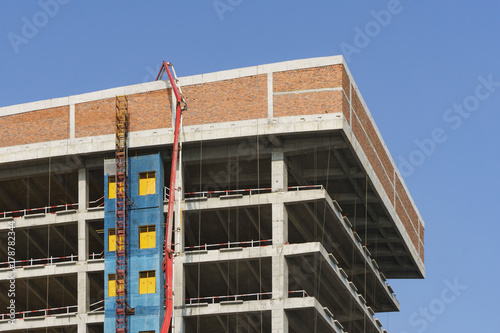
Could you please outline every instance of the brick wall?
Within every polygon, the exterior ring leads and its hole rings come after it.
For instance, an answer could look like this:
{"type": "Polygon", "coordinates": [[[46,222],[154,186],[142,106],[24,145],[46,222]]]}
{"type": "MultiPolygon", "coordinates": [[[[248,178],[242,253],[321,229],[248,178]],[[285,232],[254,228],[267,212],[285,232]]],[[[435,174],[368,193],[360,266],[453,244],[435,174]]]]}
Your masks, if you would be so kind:
{"type": "Polygon", "coordinates": [[[329,66],[319,67],[286,71],[273,73],[273,116],[277,117],[308,114],[335,113],[343,113],[349,121],[350,119],[348,96],[344,87],[349,85],[348,77],[343,65],[333,65],[329,66]]]}
{"type": "Polygon", "coordinates": [[[233,121],[263,118],[267,118],[267,75],[256,75],[228,80],[212,82],[201,84],[182,87],[183,93],[186,99],[188,106],[188,111],[183,114],[183,124],[187,126],[190,125],[233,121]]]}
{"type": "Polygon", "coordinates": [[[61,106],[61,107],[39,110],[7,116],[0,117],[0,127],[1,131],[0,140],[0,147],[4,147],[49,141],[67,139],[69,136],[69,106],[61,106]]]}
{"type": "Polygon", "coordinates": [[[347,101],[344,97],[342,91],[318,91],[320,92],[315,92],[300,94],[275,95],[273,98],[274,117],[278,117],[300,115],[310,114],[331,113],[343,112],[344,108],[347,107],[347,101]]]}
{"type": "Polygon", "coordinates": [[[75,106],[75,137],[82,137],[102,135],[115,133],[115,129],[116,119],[115,115],[116,111],[115,104],[116,103],[115,98],[106,99],[100,100],[77,104],[75,106]]]}
{"type": "MultiPolygon", "coordinates": [[[[171,127],[171,109],[172,105],[171,88],[161,90],[131,95],[127,96],[130,125],[130,131],[136,131],[171,127]]],[[[110,134],[114,134],[116,120],[115,116],[116,108],[116,99],[114,98],[100,100],[77,104],[75,106],[75,137],[83,137],[110,134]]]]}

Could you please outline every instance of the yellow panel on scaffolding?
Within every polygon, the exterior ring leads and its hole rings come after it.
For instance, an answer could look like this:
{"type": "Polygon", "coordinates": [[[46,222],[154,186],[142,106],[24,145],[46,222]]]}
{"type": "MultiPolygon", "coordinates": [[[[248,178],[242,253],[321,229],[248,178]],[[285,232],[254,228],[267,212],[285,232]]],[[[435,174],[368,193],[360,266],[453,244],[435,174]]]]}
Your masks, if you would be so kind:
{"type": "Polygon", "coordinates": [[[116,197],[116,180],[115,176],[109,176],[108,179],[108,198],[111,199],[115,199],[116,197]]]}
{"type": "Polygon", "coordinates": [[[156,284],[155,271],[144,271],[139,273],[139,294],[146,294],[155,293],[156,288],[156,284]]]}
{"type": "Polygon", "coordinates": [[[148,293],[155,293],[156,288],[156,284],[155,271],[151,271],[153,275],[148,278],[148,293]]]}
{"type": "Polygon", "coordinates": [[[139,294],[147,294],[147,283],[148,279],[147,276],[147,272],[140,272],[139,275],[139,294]]]}
{"type": "Polygon", "coordinates": [[[155,171],[151,171],[149,172],[144,172],[139,174],[139,195],[144,195],[155,194],[156,192],[156,184],[155,171]]]}
{"type": "Polygon", "coordinates": [[[109,274],[108,277],[108,297],[115,297],[116,295],[116,285],[115,274],[109,274]]]}
{"type": "Polygon", "coordinates": [[[156,236],[155,227],[154,225],[151,225],[147,226],[141,226],[139,227],[140,239],[139,249],[155,248],[156,246],[156,236]]]}
{"type": "Polygon", "coordinates": [[[110,228],[109,230],[108,228],[108,251],[115,251],[116,249],[116,239],[115,230],[114,228],[110,228]]]}
{"type": "Polygon", "coordinates": [[[155,227],[154,225],[148,227],[148,244],[149,248],[155,248],[156,246],[156,234],[155,227]]]}

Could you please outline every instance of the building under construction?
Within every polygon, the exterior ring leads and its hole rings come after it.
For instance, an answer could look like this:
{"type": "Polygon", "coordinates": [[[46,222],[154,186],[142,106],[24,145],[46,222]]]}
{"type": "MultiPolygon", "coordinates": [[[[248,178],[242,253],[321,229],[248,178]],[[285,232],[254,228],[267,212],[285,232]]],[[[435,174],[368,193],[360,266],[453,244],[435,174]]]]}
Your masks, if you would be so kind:
{"type": "Polygon", "coordinates": [[[168,301],[168,275],[173,293],[170,332],[385,332],[378,313],[398,311],[400,306],[387,279],[424,278],[424,223],[341,55],[284,62],[179,78],[177,82],[187,106],[180,117],[175,108],[180,104],[173,81],[163,80],[78,95],[0,108],[0,332],[161,332],[168,301]],[[172,252],[173,271],[164,273],[164,257],[172,252]],[[173,220],[171,248],[165,242],[169,218],[173,220]],[[179,144],[174,144],[176,119],[179,123],[179,144]],[[167,215],[170,197],[173,211],[167,215]]]}

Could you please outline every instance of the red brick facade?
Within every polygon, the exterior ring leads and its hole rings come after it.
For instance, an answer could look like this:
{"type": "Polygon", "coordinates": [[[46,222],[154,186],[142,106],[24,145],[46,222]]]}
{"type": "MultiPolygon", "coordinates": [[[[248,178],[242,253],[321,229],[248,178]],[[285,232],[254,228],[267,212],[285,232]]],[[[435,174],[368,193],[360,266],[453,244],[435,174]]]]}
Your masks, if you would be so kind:
{"type": "Polygon", "coordinates": [[[11,146],[50,141],[66,139],[69,137],[69,106],[61,106],[61,107],[39,110],[23,113],[8,116],[0,117],[0,127],[2,131],[0,138],[0,147],[4,147],[11,146]]]}
{"type": "Polygon", "coordinates": [[[344,108],[348,107],[347,101],[344,97],[342,91],[321,91],[317,92],[314,92],[298,94],[274,95],[273,101],[274,117],[278,117],[300,115],[326,113],[339,113],[343,112],[344,108]]]}
{"type": "Polygon", "coordinates": [[[267,75],[258,75],[252,76],[182,87],[185,98],[188,105],[188,111],[183,114],[183,124],[187,126],[191,125],[234,121],[263,118],[267,118],[267,75]]]}

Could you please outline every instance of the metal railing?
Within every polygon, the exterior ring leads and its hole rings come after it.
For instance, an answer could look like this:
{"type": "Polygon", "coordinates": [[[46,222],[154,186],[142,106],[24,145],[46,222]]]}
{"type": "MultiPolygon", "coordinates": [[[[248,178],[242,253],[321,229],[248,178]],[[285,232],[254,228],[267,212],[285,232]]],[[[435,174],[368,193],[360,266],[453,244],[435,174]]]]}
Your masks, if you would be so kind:
{"type": "Polygon", "coordinates": [[[304,290],[299,290],[295,291],[288,291],[289,296],[290,298],[295,297],[309,297],[309,294],[304,290]]]}
{"type": "Polygon", "coordinates": [[[56,315],[73,313],[77,313],[77,304],[72,306],[68,306],[58,307],[47,309],[34,310],[22,311],[12,313],[0,314],[0,320],[11,319],[23,319],[33,317],[46,317],[56,315]],[[14,318],[11,317],[14,316],[14,318]]]}
{"type": "Polygon", "coordinates": [[[104,300],[101,300],[89,305],[90,312],[95,312],[99,311],[104,310],[104,300]]]}
{"type": "Polygon", "coordinates": [[[36,214],[53,214],[59,211],[71,210],[68,208],[72,207],[71,211],[78,208],[78,203],[74,203],[72,204],[67,204],[48,206],[37,208],[25,208],[27,209],[8,211],[0,212],[0,218],[12,217],[15,218],[36,214]]]}
{"type": "MultiPolygon", "coordinates": [[[[4,262],[0,262],[0,268],[12,268],[13,263],[15,268],[22,267],[38,265],[51,265],[64,262],[69,262],[78,261],[78,255],[72,255],[67,256],[53,257],[53,256],[46,258],[30,259],[11,261],[4,262]]],[[[93,253],[89,254],[89,260],[104,259],[104,250],[100,253],[93,253]]]]}
{"type": "Polygon", "coordinates": [[[240,194],[245,195],[249,195],[267,193],[271,192],[272,188],[258,188],[254,189],[244,189],[228,190],[224,190],[193,192],[189,192],[185,193],[185,198],[213,198],[228,195],[240,194]]]}
{"type": "Polygon", "coordinates": [[[102,252],[98,253],[94,253],[94,252],[90,254],[89,255],[88,259],[91,260],[104,259],[104,249],[102,252]]]}
{"type": "Polygon", "coordinates": [[[190,252],[188,251],[211,250],[229,248],[236,248],[259,247],[272,245],[272,238],[267,240],[255,240],[236,242],[232,242],[212,244],[208,244],[193,246],[185,247],[185,251],[190,252]]]}
{"type": "MultiPolygon", "coordinates": [[[[244,301],[257,300],[272,299],[272,292],[265,292],[263,293],[254,293],[233,295],[215,296],[204,297],[196,298],[186,298],[186,304],[192,305],[193,304],[216,304],[225,301],[244,301]]],[[[309,297],[308,293],[304,290],[299,290],[295,291],[288,291],[288,295],[298,295],[289,297],[309,297]]]]}
{"type": "Polygon", "coordinates": [[[96,208],[104,206],[104,196],[103,196],[98,199],[91,201],[89,201],[89,208],[96,208]]]}
{"type": "Polygon", "coordinates": [[[168,201],[169,195],[169,187],[165,186],[164,187],[164,191],[163,195],[164,197],[164,201],[168,201]]]}
{"type": "Polygon", "coordinates": [[[291,191],[311,190],[314,189],[324,189],[323,185],[304,185],[302,186],[292,186],[288,187],[288,190],[291,191]]]}
{"type": "Polygon", "coordinates": [[[186,304],[202,304],[200,303],[212,304],[219,303],[223,301],[244,301],[253,300],[272,299],[272,292],[266,292],[264,293],[260,293],[242,294],[236,295],[218,296],[214,296],[195,298],[190,298],[186,299],[186,304]]]}
{"type": "MultiPolygon", "coordinates": [[[[213,198],[238,194],[247,195],[259,194],[266,193],[270,193],[272,190],[272,188],[257,188],[253,189],[245,189],[223,190],[206,191],[196,192],[189,192],[185,193],[185,198],[189,199],[198,198],[213,198]]],[[[291,186],[287,188],[290,191],[297,191],[315,189],[324,189],[323,185],[306,185],[302,186],[291,186]]],[[[169,192],[165,189],[164,196],[165,201],[169,192]]]]}

